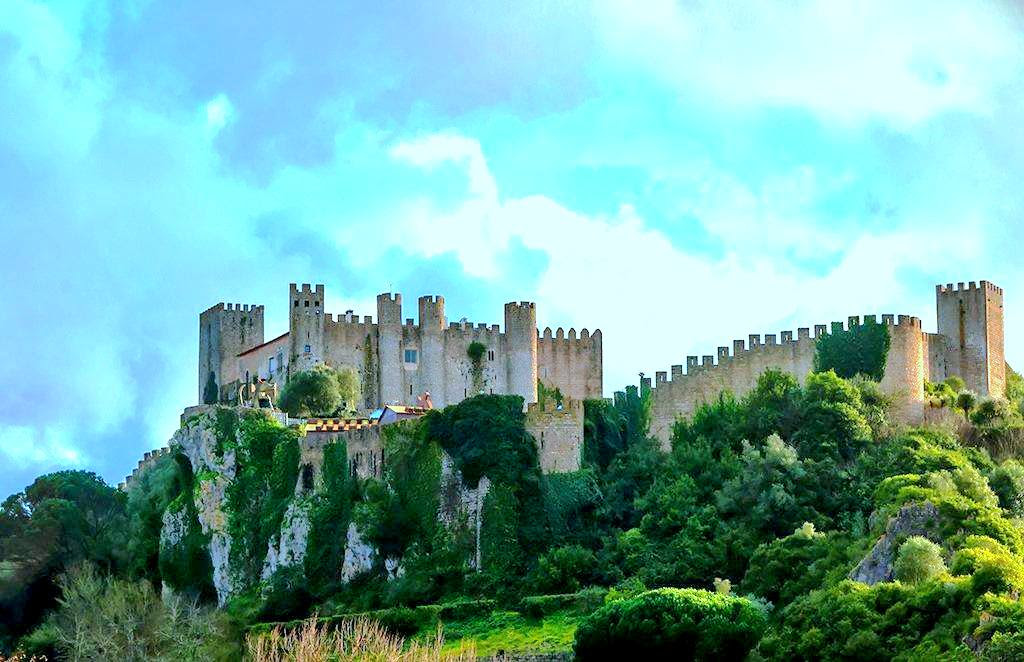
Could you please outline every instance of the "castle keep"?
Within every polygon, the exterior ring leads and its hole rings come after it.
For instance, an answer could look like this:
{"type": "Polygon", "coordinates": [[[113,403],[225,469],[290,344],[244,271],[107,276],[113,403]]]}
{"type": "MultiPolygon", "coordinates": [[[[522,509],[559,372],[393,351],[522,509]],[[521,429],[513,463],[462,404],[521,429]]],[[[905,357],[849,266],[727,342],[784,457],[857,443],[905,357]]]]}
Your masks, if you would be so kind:
{"type": "Polygon", "coordinates": [[[219,303],[200,314],[199,401],[211,400],[203,395],[211,384],[219,402],[236,402],[239,386],[262,378],[283,385],[290,375],[322,363],[336,368],[351,367],[361,378],[363,397],[361,408],[371,409],[385,405],[415,405],[420,395],[429,391],[434,407],[443,407],[480,393],[521,395],[527,403],[537,402],[537,380],[575,400],[602,397],[602,332],[577,331],[537,332],[535,303],[509,302],[504,307],[504,331],[495,325],[447,321],[443,296],[425,296],[418,298],[418,319],[403,318],[402,295],[388,293],[377,296],[377,320],[370,316],[358,317],[350,311],[336,317],[324,310],[324,285],[292,284],[289,289],[289,331],[267,341],[264,337],[264,306],[219,303]]]}
{"type": "MultiPolygon", "coordinates": [[[[881,321],[888,329],[891,343],[881,384],[884,391],[895,398],[898,416],[906,422],[919,422],[924,416],[924,381],[940,382],[951,376],[961,376],[969,389],[983,396],[1005,396],[1003,290],[989,282],[936,286],[938,333],[923,332],[919,318],[903,315],[881,315],[881,321]]],[[[801,382],[813,369],[817,338],[825,334],[851,328],[862,323],[856,315],[843,322],[815,326],[813,337],[810,328],[798,328],[795,338],[791,330],[780,334],[750,335],[747,340],[734,340],[731,347],[719,347],[716,355],[688,356],[685,365],[673,365],[670,372],[657,371],[653,385],[648,377],[642,386],[651,390],[651,433],[668,449],[672,425],[679,416],[689,416],[702,404],[712,401],[727,389],[737,396],[742,396],[754,387],[759,376],[771,368],[793,375],[801,382]]],[[[877,322],[877,317],[865,316],[864,323],[877,322]]]]}

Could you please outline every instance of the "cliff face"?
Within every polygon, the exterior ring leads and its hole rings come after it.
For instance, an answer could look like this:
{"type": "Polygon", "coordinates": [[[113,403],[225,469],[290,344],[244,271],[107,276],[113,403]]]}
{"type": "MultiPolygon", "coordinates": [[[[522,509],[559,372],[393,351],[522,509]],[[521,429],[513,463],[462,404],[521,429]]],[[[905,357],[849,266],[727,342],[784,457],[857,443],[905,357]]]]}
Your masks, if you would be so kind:
{"type": "Polygon", "coordinates": [[[226,490],[236,476],[236,454],[232,447],[224,445],[217,435],[217,407],[201,407],[199,412],[186,421],[171,439],[170,446],[172,450],[178,449],[188,458],[195,480],[195,501],[198,522],[202,531],[210,540],[208,548],[213,571],[213,582],[220,606],[240,588],[233,580],[229,565],[231,538],[227,530],[226,499],[226,490]]]}
{"type": "MultiPolygon", "coordinates": [[[[259,432],[252,432],[251,417],[261,415],[251,410],[206,406],[189,409],[190,415],[170,441],[171,451],[185,455],[192,470],[193,483],[188,506],[165,512],[160,545],[170,548],[183,544],[191,530],[198,528],[212,567],[212,583],[221,606],[236,595],[269,583],[277,572],[285,568],[306,570],[307,555],[313,554],[320,571],[345,581],[378,567],[389,579],[402,576],[401,558],[382,558],[368,531],[361,530],[352,512],[366,505],[343,501],[356,492],[343,445],[331,459],[331,452],[302,453],[304,439],[266,419],[258,421],[259,432]],[[273,459],[263,483],[258,481],[260,454],[273,459]],[[281,438],[272,443],[265,440],[269,432],[281,438]],[[289,443],[298,445],[291,456],[287,451],[289,443]],[[231,510],[245,507],[244,514],[231,510]],[[311,486],[308,476],[316,477],[311,486]]],[[[468,565],[479,569],[483,503],[491,483],[484,476],[476,488],[467,488],[452,458],[430,444],[410,453],[411,458],[433,458],[422,467],[411,467],[422,483],[418,498],[423,502],[424,516],[442,530],[467,542],[468,565]]],[[[386,471],[383,481],[386,490],[403,489],[400,478],[392,478],[386,471]]],[[[396,435],[396,445],[420,443],[396,435]]],[[[357,519],[366,527],[365,516],[357,519]]]]}

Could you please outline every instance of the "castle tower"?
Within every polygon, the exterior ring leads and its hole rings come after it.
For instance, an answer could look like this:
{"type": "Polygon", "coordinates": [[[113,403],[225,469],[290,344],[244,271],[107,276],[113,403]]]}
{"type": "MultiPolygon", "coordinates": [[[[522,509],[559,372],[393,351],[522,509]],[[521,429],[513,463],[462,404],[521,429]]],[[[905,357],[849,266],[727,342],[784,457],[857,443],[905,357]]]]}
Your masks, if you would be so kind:
{"type": "Polygon", "coordinates": [[[378,361],[380,396],[379,404],[398,403],[404,402],[402,384],[403,359],[400,355],[402,336],[402,299],[401,294],[382,293],[377,296],[378,333],[378,361]]]}
{"type": "Polygon", "coordinates": [[[535,304],[531,302],[508,302],[504,306],[506,353],[508,381],[508,393],[522,395],[526,403],[537,402],[537,366],[538,352],[536,311],[535,304]]]}
{"type": "Polygon", "coordinates": [[[206,392],[212,374],[216,400],[220,401],[223,387],[243,377],[238,375],[237,354],[264,343],[264,307],[260,305],[227,304],[219,303],[200,314],[199,322],[198,403],[207,401],[206,392]]]}
{"type": "Polygon", "coordinates": [[[290,373],[307,370],[324,360],[324,326],[325,322],[324,305],[324,285],[316,284],[313,288],[308,284],[302,284],[301,289],[293,282],[289,288],[289,333],[290,373]]]}
{"type": "Polygon", "coordinates": [[[445,400],[445,381],[444,340],[443,333],[446,326],[444,297],[440,296],[423,296],[418,298],[418,306],[421,356],[418,361],[418,368],[422,389],[430,392],[435,407],[442,407],[448,404],[445,400]]]}
{"type": "Polygon", "coordinates": [[[1005,378],[1003,290],[989,282],[984,280],[979,283],[938,285],[936,289],[938,332],[946,338],[946,376],[958,375],[964,380],[968,388],[982,395],[1005,397],[1005,378]]]}
{"type": "Polygon", "coordinates": [[[899,315],[895,320],[890,316],[883,316],[883,324],[887,325],[890,337],[890,345],[881,385],[883,391],[893,397],[894,410],[899,420],[916,423],[921,420],[924,414],[924,382],[928,375],[925,368],[925,345],[921,322],[919,318],[904,315],[899,315]]]}

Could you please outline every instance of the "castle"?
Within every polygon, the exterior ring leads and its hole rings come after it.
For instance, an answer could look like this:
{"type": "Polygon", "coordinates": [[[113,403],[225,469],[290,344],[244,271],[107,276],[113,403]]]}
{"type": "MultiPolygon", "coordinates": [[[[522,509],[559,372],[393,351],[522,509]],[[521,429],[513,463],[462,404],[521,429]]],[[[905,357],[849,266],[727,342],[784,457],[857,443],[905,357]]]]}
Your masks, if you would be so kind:
{"type": "MultiPolygon", "coordinates": [[[[419,297],[419,322],[402,318],[401,294],[380,294],[377,299],[377,323],[368,315],[361,320],[350,311],[336,318],[323,310],[324,286],[289,286],[290,331],[264,342],[263,305],[218,304],[200,314],[199,402],[235,404],[240,385],[261,379],[283,384],[290,374],[323,363],[355,369],[362,378],[364,409],[416,404],[418,393],[430,391],[435,407],[453,404],[478,393],[519,394],[527,402],[526,428],[537,441],[540,463],[544,472],[572,472],[582,464],[583,400],[602,397],[602,332],[537,330],[535,304],[525,302],[505,304],[505,332],[495,325],[446,322],[443,296],[419,297]],[[537,402],[537,381],[564,394],[562,406],[537,402]]],[[[891,342],[880,387],[895,400],[897,417],[911,424],[924,418],[924,383],[959,375],[969,389],[983,396],[1005,396],[1003,290],[988,281],[936,285],[937,333],[924,332],[919,318],[906,315],[881,315],[891,342]]],[[[651,394],[651,433],[667,450],[673,423],[728,390],[738,397],[748,393],[767,369],[777,369],[802,381],[813,370],[818,338],[862,324],[859,315],[841,322],[810,327],[763,336],[755,334],[718,348],[716,355],[688,356],[686,362],[656,373],[655,379],[642,378],[641,388],[651,394]]],[[[310,449],[343,435],[352,447],[351,467],[361,476],[380,474],[380,425],[387,421],[330,426],[313,421],[306,423],[310,449]]],[[[128,481],[165,450],[148,452],[128,481]]],[[[877,323],[877,316],[866,315],[863,324],[877,323]]]]}
{"type": "Polygon", "coordinates": [[[241,385],[261,379],[284,385],[290,375],[322,363],[336,368],[349,367],[360,376],[363,401],[360,408],[368,410],[386,405],[415,405],[422,393],[429,393],[435,408],[453,404],[479,393],[522,395],[526,403],[537,402],[537,380],[574,400],[602,397],[602,337],[599,329],[592,334],[585,328],[577,337],[576,329],[538,332],[535,303],[514,301],[504,305],[504,332],[496,325],[447,322],[443,296],[421,296],[418,301],[418,320],[403,317],[401,294],[384,293],[377,297],[377,319],[356,316],[350,311],[336,317],[324,310],[324,285],[289,285],[289,331],[266,342],[264,338],[264,306],[219,303],[200,314],[199,381],[199,402],[234,403],[241,385]]]}
{"type": "MultiPolygon", "coordinates": [[[[905,315],[881,315],[882,322],[888,329],[891,342],[880,387],[895,400],[897,418],[909,423],[919,423],[924,417],[924,381],[938,382],[959,375],[970,389],[981,396],[1005,396],[1005,377],[1003,290],[987,281],[936,286],[937,333],[923,332],[920,319],[905,315]]],[[[651,392],[651,433],[667,450],[674,421],[681,416],[689,416],[702,404],[712,401],[727,390],[740,397],[753,388],[759,376],[770,368],[795,376],[801,382],[813,369],[817,341],[822,335],[844,330],[843,322],[833,322],[830,326],[816,325],[813,337],[809,328],[799,328],[795,338],[791,330],[780,334],[750,335],[747,340],[734,340],[731,347],[723,346],[713,355],[687,357],[685,374],[683,365],[671,365],[671,373],[659,370],[652,385],[650,378],[644,378],[642,386],[651,392]]],[[[848,318],[846,330],[861,324],[861,317],[848,318]]],[[[877,316],[867,315],[863,323],[877,322],[877,316]]]]}

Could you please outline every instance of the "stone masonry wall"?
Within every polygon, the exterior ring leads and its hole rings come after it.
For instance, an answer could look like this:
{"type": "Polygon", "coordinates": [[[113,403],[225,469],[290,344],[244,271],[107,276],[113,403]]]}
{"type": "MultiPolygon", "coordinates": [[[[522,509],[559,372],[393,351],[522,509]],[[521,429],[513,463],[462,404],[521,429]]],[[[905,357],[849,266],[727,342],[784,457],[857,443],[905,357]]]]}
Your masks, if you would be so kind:
{"type": "Polygon", "coordinates": [[[581,467],[583,448],[583,432],[584,414],[582,401],[566,397],[560,410],[554,401],[550,400],[543,404],[535,403],[528,405],[525,428],[536,440],[541,468],[544,473],[562,473],[576,471],[581,467]]]}

